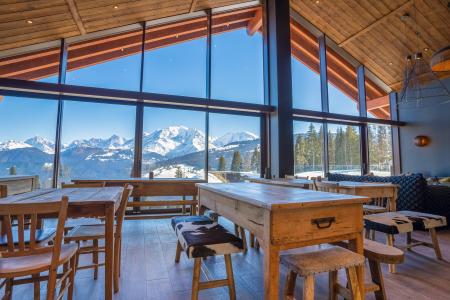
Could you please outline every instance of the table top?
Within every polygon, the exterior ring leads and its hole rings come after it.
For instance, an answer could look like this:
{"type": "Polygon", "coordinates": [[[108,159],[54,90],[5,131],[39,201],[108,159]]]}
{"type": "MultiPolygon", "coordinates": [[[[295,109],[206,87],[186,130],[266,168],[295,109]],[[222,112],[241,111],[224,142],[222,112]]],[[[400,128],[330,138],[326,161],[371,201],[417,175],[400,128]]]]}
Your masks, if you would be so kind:
{"type": "Polygon", "coordinates": [[[313,180],[301,179],[294,179],[276,178],[272,179],[260,178],[253,178],[248,180],[251,182],[265,184],[271,184],[287,186],[296,187],[303,187],[306,185],[313,184],[313,180]]]}
{"type": "Polygon", "coordinates": [[[100,178],[98,179],[72,179],[73,182],[81,182],[85,183],[92,182],[103,182],[124,183],[122,184],[129,183],[183,183],[199,183],[206,182],[206,181],[202,179],[176,178],[156,178],[152,179],[146,178],[130,178],[114,179],[100,178]]]}
{"type": "Polygon", "coordinates": [[[33,203],[46,202],[59,201],[63,196],[67,196],[69,199],[69,206],[97,204],[119,204],[123,190],[123,187],[104,187],[102,188],[78,188],[56,189],[42,189],[16,195],[9,196],[0,200],[0,204],[25,203],[33,203]]]}
{"type": "Polygon", "coordinates": [[[236,200],[248,203],[260,207],[271,210],[282,209],[291,209],[309,207],[315,207],[330,206],[352,204],[362,204],[370,201],[369,197],[356,196],[345,194],[341,194],[322,192],[283,186],[265,184],[241,182],[242,183],[201,183],[197,184],[200,190],[206,190],[236,200]]]}
{"type": "Polygon", "coordinates": [[[366,182],[346,181],[325,181],[325,180],[322,182],[326,182],[335,183],[333,182],[339,183],[339,187],[346,188],[371,188],[390,187],[397,187],[398,185],[390,183],[378,182],[366,182]]]}

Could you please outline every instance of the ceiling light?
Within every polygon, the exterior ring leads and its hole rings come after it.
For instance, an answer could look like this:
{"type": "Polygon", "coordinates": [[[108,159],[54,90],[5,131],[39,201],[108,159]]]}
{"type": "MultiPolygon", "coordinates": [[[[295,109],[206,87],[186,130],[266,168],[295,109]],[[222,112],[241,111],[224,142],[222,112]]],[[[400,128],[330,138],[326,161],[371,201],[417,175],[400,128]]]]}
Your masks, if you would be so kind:
{"type": "Polygon", "coordinates": [[[318,4],[321,2],[318,0],[316,0],[315,3],[318,4]]]}
{"type": "Polygon", "coordinates": [[[118,5],[113,5],[115,6],[112,8],[117,9],[119,8],[118,5]]]}
{"type": "Polygon", "coordinates": [[[388,62],[388,65],[391,66],[394,64],[392,62],[388,62]]]}
{"type": "Polygon", "coordinates": [[[429,51],[429,48],[425,48],[423,49],[425,52],[429,51]]]}
{"type": "Polygon", "coordinates": [[[29,24],[32,24],[34,22],[31,20],[27,20],[28,25],[29,24]]]}

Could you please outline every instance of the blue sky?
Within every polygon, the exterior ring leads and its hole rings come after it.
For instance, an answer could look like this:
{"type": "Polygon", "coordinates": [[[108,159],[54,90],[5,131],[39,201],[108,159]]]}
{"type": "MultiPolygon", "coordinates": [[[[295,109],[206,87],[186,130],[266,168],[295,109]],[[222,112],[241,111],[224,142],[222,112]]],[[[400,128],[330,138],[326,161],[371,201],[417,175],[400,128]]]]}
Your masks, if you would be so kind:
{"type": "MultiPolygon", "coordinates": [[[[263,42],[260,32],[249,37],[244,29],[212,36],[211,98],[216,99],[257,103],[263,103],[263,42]]],[[[144,91],[188,96],[205,97],[206,83],[206,39],[203,38],[145,52],[144,91]]],[[[135,108],[131,106],[75,102],[66,101],[64,111],[62,141],[67,143],[75,139],[96,137],[105,138],[115,134],[128,138],[134,137],[135,108]]],[[[21,140],[37,135],[53,140],[55,135],[56,113],[56,102],[51,100],[46,101],[11,97],[5,97],[0,103],[0,141],[12,139],[21,140]]],[[[66,73],[66,84],[130,90],[139,90],[140,54],[130,56],[66,73]]],[[[294,107],[306,109],[320,110],[320,80],[317,74],[293,58],[292,63],[294,107]]],[[[154,108],[146,108],[145,112],[144,131],[150,131],[174,125],[182,125],[205,130],[205,113],[201,112],[154,108]]],[[[214,136],[219,136],[231,131],[249,131],[259,135],[259,122],[258,118],[215,114],[210,115],[210,133],[214,136]]],[[[356,104],[330,84],[329,91],[330,111],[351,114],[357,113],[356,104]]],[[[47,82],[56,82],[56,76],[39,80],[47,82]]]]}

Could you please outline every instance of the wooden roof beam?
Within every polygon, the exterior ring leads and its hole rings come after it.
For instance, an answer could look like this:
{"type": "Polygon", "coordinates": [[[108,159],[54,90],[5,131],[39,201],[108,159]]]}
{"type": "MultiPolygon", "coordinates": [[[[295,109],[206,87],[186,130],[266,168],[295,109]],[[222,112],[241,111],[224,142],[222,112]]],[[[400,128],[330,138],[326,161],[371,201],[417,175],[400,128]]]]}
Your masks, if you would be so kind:
{"type": "Polygon", "coordinates": [[[253,18],[248,21],[247,30],[247,34],[251,36],[253,35],[261,29],[262,27],[263,20],[262,19],[262,9],[260,8],[261,9],[257,9],[253,18]]]}
{"type": "Polygon", "coordinates": [[[373,99],[372,99],[366,101],[367,109],[369,111],[381,108],[386,107],[390,105],[389,101],[389,97],[387,95],[385,96],[373,99]]]}
{"type": "Polygon", "coordinates": [[[191,3],[190,7],[189,12],[190,13],[194,12],[198,1],[196,0],[192,0],[191,3]]]}
{"type": "Polygon", "coordinates": [[[72,15],[72,17],[79,30],[82,36],[83,35],[87,33],[87,32],[83,24],[82,20],[75,3],[74,0],[66,0],[66,2],[72,15]]]}
{"type": "Polygon", "coordinates": [[[390,17],[403,10],[408,8],[409,6],[413,4],[413,0],[409,0],[397,8],[385,15],[371,23],[370,24],[359,31],[350,36],[338,44],[341,48],[342,47],[359,37],[372,29],[378,25],[385,21],[390,17]]]}

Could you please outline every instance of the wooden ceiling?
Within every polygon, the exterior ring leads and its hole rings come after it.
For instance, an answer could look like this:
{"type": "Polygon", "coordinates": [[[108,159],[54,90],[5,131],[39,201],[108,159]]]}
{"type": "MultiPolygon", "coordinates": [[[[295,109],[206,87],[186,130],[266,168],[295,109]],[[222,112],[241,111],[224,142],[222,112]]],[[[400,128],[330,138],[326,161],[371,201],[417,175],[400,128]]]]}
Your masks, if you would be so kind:
{"type": "Polygon", "coordinates": [[[117,27],[139,22],[146,21],[212,8],[245,2],[249,0],[0,0],[0,51],[59,39],[71,37],[106,29],[117,27]]]}
{"type": "Polygon", "coordinates": [[[418,48],[423,52],[425,59],[429,60],[433,52],[450,44],[450,11],[447,0],[312,0],[291,0],[291,7],[299,14],[310,22],[370,70],[393,89],[397,90],[401,87],[406,55],[416,52],[418,48]],[[401,16],[408,12],[410,16],[406,22],[401,21],[401,16]],[[415,32],[419,32],[418,40],[415,32]]]}

